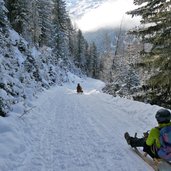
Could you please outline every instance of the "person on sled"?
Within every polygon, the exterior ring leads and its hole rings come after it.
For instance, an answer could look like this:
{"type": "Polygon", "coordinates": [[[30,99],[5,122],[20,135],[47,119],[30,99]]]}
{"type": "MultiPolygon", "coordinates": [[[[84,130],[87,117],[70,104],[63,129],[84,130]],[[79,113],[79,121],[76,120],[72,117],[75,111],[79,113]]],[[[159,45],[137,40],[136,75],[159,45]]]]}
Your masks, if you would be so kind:
{"type": "Polygon", "coordinates": [[[81,87],[79,83],[77,85],[77,93],[83,93],[82,87],[81,87]]]}
{"type": "Polygon", "coordinates": [[[166,137],[162,138],[167,140],[167,141],[171,140],[169,136],[168,138],[168,134],[170,137],[171,134],[171,121],[170,123],[171,118],[171,114],[169,110],[165,109],[161,109],[157,111],[155,117],[158,123],[158,126],[154,128],[151,129],[149,133],[145,133],[145,135],[143,138],[131,137],[127,131],[124,135],[127,142],[131,147],[143,147],[143,151],[150,155],[153,159],[163,158],[164,159],[170,161],[171,157],[171,143],[170,145],[168,141],[167,143],[168,147],[167,148],[165,144],[164,146],[164,142],[161,143],[161,133],[162,135],[161,131],[166,131],[161,128],[167,128],[167,131],[169,128],[170,134],[170,135],[168,133],[166,137]],[[169,151],[167,154],[166,151],[169,150],[169,151]]]}

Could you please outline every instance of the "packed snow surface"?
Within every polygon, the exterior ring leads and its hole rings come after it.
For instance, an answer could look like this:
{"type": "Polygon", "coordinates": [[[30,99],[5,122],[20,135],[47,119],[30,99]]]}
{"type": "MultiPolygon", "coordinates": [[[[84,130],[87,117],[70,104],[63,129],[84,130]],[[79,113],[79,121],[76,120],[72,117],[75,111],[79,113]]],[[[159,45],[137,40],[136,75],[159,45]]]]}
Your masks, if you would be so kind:
{"type": "Polygon", "coordinates": [[[152,171],[152,168],[142,161],[130,148],[125,141],[123,135],[127,130],[132,136],[136,131],[140,137],[144,131],[146,131],[157,124],[154,117],[155,113],[160,107],[116,97],[102,93],[101,88],[105,85],[101,81],[88,78],[82,79],[72,76],[72,81],[62,86],[57,86],[45,91],[40,94],[31,102],[32,106],[23,113],[22,105],[14,106],[13,111],[8,117],[4,118],[0,117],[0,145],[1,149],[0,156],[0,171],[152,171]],[[79,81],[84,90],[83,94],[76,94],[76,86],[79,81]]]}

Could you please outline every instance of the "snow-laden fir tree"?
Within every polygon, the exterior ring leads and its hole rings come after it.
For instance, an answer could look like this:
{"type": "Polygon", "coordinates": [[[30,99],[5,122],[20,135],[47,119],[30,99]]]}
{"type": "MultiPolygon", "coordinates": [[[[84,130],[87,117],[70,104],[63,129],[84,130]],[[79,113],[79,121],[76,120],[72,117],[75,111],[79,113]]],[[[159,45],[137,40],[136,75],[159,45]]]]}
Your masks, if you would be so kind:
{"type": "Polygon", "coordinates": [[[23,103],[25,107],[37,92],[37,91],[41,91],[45,88],[48,88],[52,85],[56,84],[60,85],[68,79],[67,76],[68,71],[72,71],[76,74],[81,74],[81,69],[87,72],[86,68],[89,51],[89,46],[82,35],[82,41],[79,41],[77,36],[79,31],[73,27],[71,21],[65,8],[65,1],[61,0],[51,0],[47,1],[43,0],[0,0],[0,73],[0,115],[5,115],[7,111],[12,109],[12,106],[19,103],[23,103]],[[82,47],[81,52],[81,57],[79,60],[80,66],[79,70],[74,64],[79,63],[75,61],[79,46],[82,47]]]}
{"type": "Polygon", "coordinates": [[[52,2],[45,0],[39,0],[38,12],[39,12],[40,27],[41,31],[39,39],[39,44],[42,48],[42,46],[47,46],[52,47],[53,43],[52,41],[53,39],[52,34],[51,34],[53,29],[52,24],[52,7],[53,9],[52,4],[53,6],[52,2]]]}
{"type": "Polygon", "coordinates": [[[7,22],[7,17],[6,16],[7,10],[5,6],[5,4],[3,0],[0,0],[0,27],[2,30],[4,26],[5,27],[8,21],[7,22]]]}
{"type": "Polygon", "coordinates": [[[89,71],[91,72],[89,72],[91,77],[96,78],[98,78],[99,72],[99,62],[97,50],[96,46],[94,42],[93,41],[90,45],[90,49],[89,52],[90,50],[89,54],[90,53],[89,57],[90,55],[89,63],[88,68],[89,66],[89,71]]]}
{"type": "Polygon", "coordinates": [[[127,13],[133,16],[142,16],[141,22],[142,26],[136,30],[132,30],[131,33],[139,35],[142,39],[144,43],[153,45],[150,51],[142,51],[143,57],[143,65],[149,72],[150,77],[147,81],[148,86],[153,90],[149,92],[148,97],[150,102],[153,103],[166,106],[167,107],[171,107],[171,97],[170,99],[171,91],[171,75],[170,77],[171,69],[171,26],[170,28],[171,22],[171,0],[134,0],[134,4],[141,5],[139,8],[127,13]]]}

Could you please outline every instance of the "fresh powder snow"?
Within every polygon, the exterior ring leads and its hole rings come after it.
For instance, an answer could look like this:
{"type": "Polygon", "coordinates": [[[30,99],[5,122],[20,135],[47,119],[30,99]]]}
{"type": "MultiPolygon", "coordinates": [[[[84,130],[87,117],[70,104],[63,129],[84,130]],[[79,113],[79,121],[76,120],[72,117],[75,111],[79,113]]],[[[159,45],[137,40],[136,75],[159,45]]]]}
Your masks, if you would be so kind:
{"type": "Polygon", "coordinates": [[[101,81],[89,78],[82,79],[70,74],[71,81],[61,86],[56,86],[37,95],[37,97],[30,102],[30,108],[25,110],[21,103],[13,107],[13,111],[5,118],[0,117],[0,145],[1,149],[0,156],[0,171],[150,171],[154,170],[135,154],[127,144],[124,138],[124,134],[127,130],[132,136],[136,131],[140,138],[144,132],[157,125],[155,118],[155,113],[161,107],[147,104],[105,94],[101,90],[104,85],[101,81]],[[77,83],[80,83],[84,91],[84,94],[77,94],[76,89],[77,83]]]}

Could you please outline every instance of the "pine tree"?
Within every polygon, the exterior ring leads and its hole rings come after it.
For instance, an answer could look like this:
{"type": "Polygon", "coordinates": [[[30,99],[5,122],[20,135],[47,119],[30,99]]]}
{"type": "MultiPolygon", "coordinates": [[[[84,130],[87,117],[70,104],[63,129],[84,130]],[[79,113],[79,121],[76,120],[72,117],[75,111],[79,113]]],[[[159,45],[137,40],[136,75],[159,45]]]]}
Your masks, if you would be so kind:
{"type": "Polygon", "coordinates": [[[170,75],[171,71],[171,29],[170,24],[171,26],[171,0],[134,0],[134,4],[141,5],[139,8],[127,13],[133,16],[141,16],[142,18],[141,22],[143,26],[136,30],[131,31],[130,33],[139,35],[142,39],[144,43],[153,45],[150,52],[143,51],[142,53],[144,57],[143,60],[144,65],[147,69],[151,71],[151,76],[149,80],[147,80],[148,85],[153,89],[153,101],[161,101],[159,103],[171,103],[170,93],[171,95],[171,79],[170,75]]]}
{"type": "Polygon", "coordinates": [[[67,30],[67,26],[68,16],[66,10],[66,5],[64,1],[62,0],[52,0],[54,4],[53,11],[52,10],[53,18],[53,28],[54,43],[55,47],[54,49],[54,53],[57,58],[63,58],[63,60],[66,56],[66,48],[65,48],[67,45],[67,38],[66,34],[67,30]]]}
{"type": "Polygon", "coordinates": [[[84,38],[80,29],[79,29],[77,33],[77,46],[76,57],[75,61],[76,65],[80,68],[83,67],[82,64],[81,64],[84,57],[83,54],[84,56],[84,44],[85,46],[84,38]]]}
{"type": "Polygon", "coordinates": [[[3,0],[0,0],[0,28],[5,27],[7,24],[7,20],[6,13],[7,11],[4,5],[5,5],[5,4],[3,0]]]}
{"type": "MultiPolygon", "coordinates": [[[[31,42],[29,42],[38,47],[39,43],[39,39],[41,34],[41,22],[40,18],[39,13],[40,6],[42,2],[41,2],[38,0],[29,0],[31,1],[27,2],[27,10],[28,8],[27,15],[29,25],[26,27],[28,28],[26,32],[27,33],[23,35],[26,37],[29,33],[29,32],[31,33],[30,38],[31,36],[31,42]]],[[[26,39],[28,39],[27,37],[26,39]]]]}
{"type": "Polygon", "coordinates": [[[52,47],[53,42],[52,39],[53,41],[52,32],[53,29],[52,24],[52,18],[51,20],[52,12],[52,7],[53,9],[52,3],[48,2],[50,1],[44,0],[39,0],[38,12],[39,12],[40,27],[41,31],[39,38],[39,45],[42,46],[44,45],[52,47]]]}
{"type": "Polygon", "coordinates": [[[70,19],[68,19],[68,27],[67,25],[68,29],[67,33],[68,37],[68,44],[71,55],[72,57],[73,55],[73,59],[72,59],[74,62],[74,56],[76,56],[77,50],[76,51],[77,47],[76,49],[77,45],[77,29],[73,27],[70,19]]]}
{"type": "Polygon", "coordinates": [[[92,42],[89,47],[89,54],[87,59],[88,75],[94,78],[98,78],[99,74],[99,70],[100,60],[98,58],[97,48],[94,42],[92,42]]]}
{"type": "Polygon", "coordinates": [[[22,34],[24,32],[24,28],[26,24],[27,25],[28,18],[27,17],[27,12],[28,14],[26,6],[27,5],[25,1],[26,0],[8,0],[7,3],[8,15],[9,20],[12,26],[18,33],[22,34]]]}

